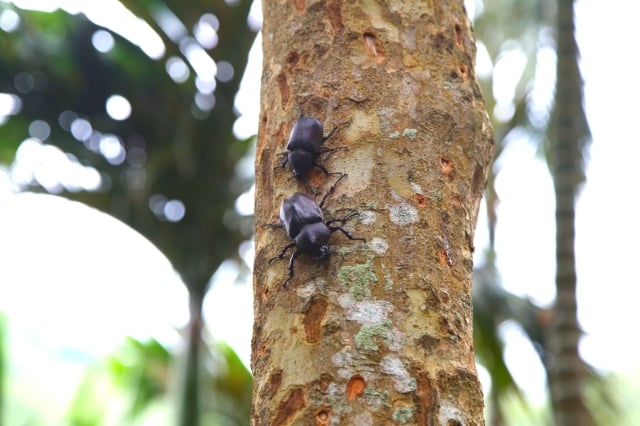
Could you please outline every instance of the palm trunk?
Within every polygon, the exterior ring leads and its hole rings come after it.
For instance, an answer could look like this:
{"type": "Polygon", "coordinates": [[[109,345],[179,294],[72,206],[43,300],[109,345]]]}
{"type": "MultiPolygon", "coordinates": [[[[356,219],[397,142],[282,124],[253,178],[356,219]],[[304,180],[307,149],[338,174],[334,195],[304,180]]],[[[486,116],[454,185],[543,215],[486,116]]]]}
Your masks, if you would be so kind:
{"type": "Polygon", "coordinates": [[[549,371],[550,388],[555,421],[557,426],[587,425],[589,418],[583,395],[583,380],[584,366],[578,352],[578,346],[581,334],[577,318],[575,253],[575,199],[578,186],[582,180],[582,161],[581,146],[588,134],[582,103],[582,83],[577,61],[578,51],[575,39],[573,0],[558,0],[557,27],[557,76],[555,101],[550,130],[551,139],[552,171],[555,191],[556,209],[556,297],[552,327],[550,331],[550,349],[553,356],[549,371]]]}
{"type": "Polygon", "coordinates": [[[200,373],[202,361],[203,341],[202,335],[204,324],[202,313],[202,305],[203,297],[190,292],[190,318],[186,332],[186,347],[180,379],[181,393],[180,391],[179,416],[178,424],[181,426],[196,426],[200,425],[202,406],[200,373]]]}

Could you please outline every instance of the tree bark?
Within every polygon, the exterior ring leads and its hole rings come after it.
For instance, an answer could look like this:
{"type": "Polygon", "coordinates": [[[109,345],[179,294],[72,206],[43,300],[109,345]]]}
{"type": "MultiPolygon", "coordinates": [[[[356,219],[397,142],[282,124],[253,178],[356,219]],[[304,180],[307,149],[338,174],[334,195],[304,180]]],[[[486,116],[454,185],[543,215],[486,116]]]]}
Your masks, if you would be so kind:
{"type": "Polygon", "coordinates": [[[256,257],[254,269],[255,317],[252,360],[254,379],[252,425],[380,425],[384,424],[455,425],[483,425],[483,401],[473,356],[471,287],[473,239],[478,209],[494,147],[492,129],[474,73],[475,46],[472,31],[461,1],[304,1],[279,2],[263,0],[263,67],[260,123],[256,157],[256,257]],[[294,276],[285,289],[281,284],[287,276],[286,259],[268,263],[289,241],[283,230],[260,225],[276,222],[281,201],[295,192],[313,194],[318,202],[336,178],[313,169],[306,184],[292,179],[290,171],[277,168],[291,128],[300,113],[320,118],[325,124],[325,132],[348,120],[326,143],[327,148],[346,147],[321,157],[328,171],[349,173],[327,200],[325,219],[359,213],[344,226],[356,237],[365,237],[368,242],[351,241],[336,233],[331,236],[332,255],[325,261],[299,256],[294,276]]]}

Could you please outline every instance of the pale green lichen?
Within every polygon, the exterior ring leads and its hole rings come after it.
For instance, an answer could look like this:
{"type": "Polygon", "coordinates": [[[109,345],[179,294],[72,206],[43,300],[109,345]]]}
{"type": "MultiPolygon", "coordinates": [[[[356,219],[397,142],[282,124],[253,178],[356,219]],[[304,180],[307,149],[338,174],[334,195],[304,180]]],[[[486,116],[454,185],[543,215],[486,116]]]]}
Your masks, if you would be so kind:
{"type": "Polygon", "coordinates": [[[338,250],[338,254],[342,256],[346,255],[353,251],[353,248],[349,246],[341,246],[338,250]]]}
{"type": "Polygon", "coordinates": [[[388,131],[391,127],[390,123],[390,119],[393,115],[393,110],[389,108],[383,108],[379,110],[378,115],[378,119],[380,124],[380,128],[384,131],[388,131]]]}
{"type": "Polygon", "coordinates": [[[361,350],[372,351],[377,351],[379,348],[375,338],[380,338],[386,341],[389,339],[389,334],[391,326],[391,320],[386,320],[378,324],[367,324],[363,325],[355,337],[356,347],[361,350]]]}
{"type": "Polygon", "coordinates": [[[411,140],[415,140],[417,135],[417,129],[409,128],[407,128],[403,130],[403,135],[411,140]]]}
{"type": "Polygon", "coordinates": [[[389,209],[390,220],[397,225],[401,226],[405,226],[412,223],[418,222],[419,218],[417,209],[414,207],[406,203],[403,203],[396,206],[390,206],[389,209]]]}
{"type": "Polygon", "coordinates": [[[367,386],[364,391],[363,397],[365,402],[370,406],[377,409],[384,407],[390,408],[391,406],[388,393],[380,390],[371,386],[367,386]]]}
{"type": "Polygon", "coordinates": [[[398,131],[394,131],[390,133],[389,134],[389,138],[394,139],[395,139],[399,138],[400,134],[400,132],[398,131]]]}
{"type": "Polygon", "coordinates": [[[384,290],[388,291],[392,289],[393,287],[393,281],[391,277],[391,275],[387,270],[383,263],[382,265],[381,265],[384,276],[384,290]]]}
{"type": "Polygon", "coordinates": [[[415,409],[412,407],[400,407],[395,409],[392,415],[392,419],[395,423],[404,424],[413,422],[415,414],[415,409]]]}
{"type": "MultiPolygon", "coordinates": [[[[371,224],[375,222],[377,218],[375,213],[371,211],[363,211],[359,212],[359,219],[361,223],[367,225],[371,224]]],[[[373,209],[376,206],[368,206],[373,209]]],[[[369,204],[373,204],[375,203],[371,203],[369,204]]]]}
{"type": "Polygon", "coordinates": [[[377,277],[374,270],[372,257],[368,257],[366,263],[352,266],[344,266],[339,269],[338,274],[338,278],[341,284],[349,287],[349,292],[354,299],[358,301],[362,300],[371,296],[370,284],[378,281],[377,277]]]}
{"type": "Polygon", "coordinates": [[[384,289],[388,291],[392,289],[393,287],[393,282],[390,275],[391,274],[385,273],[384,280],[384,289]]]}
{"type": "Polygon", "coordinates": [[[375,237],[371,240],[370,245],[368,242],[366,248],[369,249],[373,250],[376,254],[380,255],[384,255],[387,250],[388,250],[389,246],[389,245],[384,239],[377,237],[375,237]]]}

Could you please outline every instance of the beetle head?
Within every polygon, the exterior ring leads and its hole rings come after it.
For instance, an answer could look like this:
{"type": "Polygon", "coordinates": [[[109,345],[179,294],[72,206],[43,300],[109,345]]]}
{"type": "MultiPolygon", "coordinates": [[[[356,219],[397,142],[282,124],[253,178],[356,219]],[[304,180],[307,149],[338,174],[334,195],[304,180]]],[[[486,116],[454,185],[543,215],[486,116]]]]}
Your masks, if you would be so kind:
{"type": "Polygon", "coordinates": [[[325,259],[329,256],[329,247],[328,245],[324,245],[319,248],[319,252],[318,259],[324,260],[325,259]]]}

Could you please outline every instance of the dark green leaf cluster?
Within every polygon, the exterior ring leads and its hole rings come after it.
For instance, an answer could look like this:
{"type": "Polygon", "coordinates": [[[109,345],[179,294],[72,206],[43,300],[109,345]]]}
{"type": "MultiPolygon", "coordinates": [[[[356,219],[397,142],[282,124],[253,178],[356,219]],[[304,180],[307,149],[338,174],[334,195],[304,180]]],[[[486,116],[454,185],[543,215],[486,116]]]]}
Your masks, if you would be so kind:
{"type": "MultiPolygon", "coordinates": [[[[223,2],[149,2],[122,2],[144,20],[162,37],[166,52],[161,59],[152,59],[119,34],[112,34],[114,46],[106,52],[98,51],[91,40],[102,29],[81,15],[69,15],[61,11],[46,13],[15,9],[21,19],[18,28],[0,37],[0,92],[20,98],[17,113],[4,117],[0,130],[0,162],[10,165],[28,138],[30,147],[46,145],[67,158],[69,169],[91,171],[100,178],[95,188],[71,179],[67,169],[45,182],[37,176],[21,173],[15,183],[20,189],[59,193],[101,209],[128,224],[152,241],[170,260],[192,292],[203,296],[211,275],[223,260],[236,254],[238,244],[249,236],[251,218],[240,218],[233,209],[236,198],[249,187],[250,181],[236,177],[235,166],[251,147],[252,140],[237,140],[231,131],[235,119],[234,98],[246,64],[248,51],[255,35],[246,25],[250,2],[245,0],[229,6],[223,2]],[[156,18],[166,7],[189,30],[204,17],[217,17],[219,24],[216,47],[200,50],[233,71],[223,82],[214,80],[214,75],[197,75],[190,64],[185,44],[198,42],[188,32],[179,38],[170,39],[156,18]],[[127,98],[132,113],[126,120],[113,120],[104,105],[113,94],[127,98]],[[167,65],[172,58],[186,65],[187,79],[177,84],[167,71],[167,65]],[[197,89],[196,80],[204,80],[216,89],[197,89]]],[[[0,12],[9,6],[1,4],[0,12]]]]}

